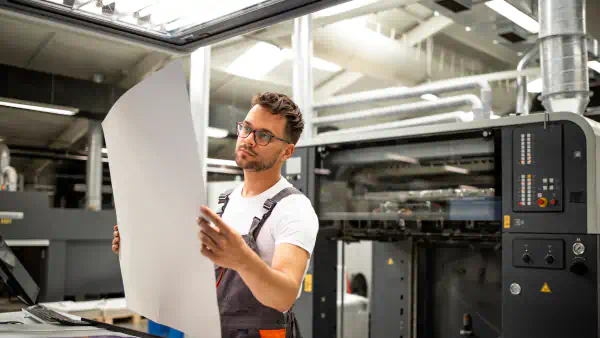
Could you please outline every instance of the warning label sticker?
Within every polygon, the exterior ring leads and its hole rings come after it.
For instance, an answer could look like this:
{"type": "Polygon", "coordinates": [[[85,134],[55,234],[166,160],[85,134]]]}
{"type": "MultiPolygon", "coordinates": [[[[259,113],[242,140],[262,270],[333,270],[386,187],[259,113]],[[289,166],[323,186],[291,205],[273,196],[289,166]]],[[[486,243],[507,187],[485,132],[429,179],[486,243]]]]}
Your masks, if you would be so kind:
{"type": "Polygon", "coordinates": [[[551,291],[548,285],[549,284],[545,282],[542,287],[540,291],[543,293],[551,293],[551,291]]]}
{"type": "Polygon", "coordinates": [[[393,265],[394,263],[395,262],[391,259],[393,258],[389,258],[387,264],[389,265],[393,265]]]}

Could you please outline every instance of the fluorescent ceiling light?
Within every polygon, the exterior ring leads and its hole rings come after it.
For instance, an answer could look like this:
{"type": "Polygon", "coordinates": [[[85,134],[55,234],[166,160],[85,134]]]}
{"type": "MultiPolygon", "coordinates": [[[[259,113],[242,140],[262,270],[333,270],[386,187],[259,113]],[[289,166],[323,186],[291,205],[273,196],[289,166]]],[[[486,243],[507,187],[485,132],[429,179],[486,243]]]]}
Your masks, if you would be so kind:
{"type": "Polygon", "coordinates": [[[413,164],[419,164],[419,162],[417,159],[410,157],[398,154],[392,153],[386,153],[386,158],[392,160],[413,164]]]}
{"type": "Polygon", "coordinates": [[[33,104],[25,101],[10,99],[0,98],[0,106],[2,106],[33,111],[35,111],[54,114],[71,116],[76,114],[79,111],[76,109],[65,107],[53,106],[51,107],[33,104]]]}
{"type": "Polygon", "coordinates": [[[493,0],[485,3],[488,7],[530,32],[535,34],[539,32],[540,27],[538,22],[532,18],[504,0],[493,0]]]}
{"type": "MultiPolygon", "coordinates": [[[[311,64],[313,68],[319,69],[324,71],[335,72],[342,70],[342,67],[332,62],[327,61],[317,57],[313,56],[311,59],[311,64]]],[[[282,50],[283,57],[288,60],[294,60],[294,54],[292,49],[286,48],[282,50]]]]}
{"type": "Polygon", "coordinates": [[[257,80],[262,80],[264,76],[283,61],[283,54],[280,49],[272,44],[263,42],[259,42],[252,47],[234,61],[226,70],[229,73],[257,80]]]}
{"type": "MultiPolygon", "coordinates": [[[[271,43],[259,42],[245,52],[232,63],[226,70],[229,73],[257,80],[262,80],[272,70],[285,60],[293,60],[294,56],[292,49],[281,49],[271,43]]],[[[311,61],[314,68],[330,72],[336,72],[342,70],[342,67],[334,63],[321,59],[317,57],[313,57],[311,61]]]]}
{"type": "Polygon", "coordinates": [[[314,17],[324,17],[336,15],[342,13],[358,8],[374,3],[379,0],[353,0],[341,4],[324,9],[313,14],[314,17]]]}
{"type": "Polygon", "coordinates": [[[223,138],[227,137],[229,133],[227,130],[219,128],[208,127],[208,136],[214,138],[223,138]]]}
{"type": "Polygon", "coordinates": [[[424,100],[431,101],[435,101],[439,99],[439,97],[433,94],[425,94],[420,97],[424,100]]]}
{"type": "Polygon", "coordinates": [[[588,63],[588,67],[599,73],[600,73],[600,62],[596,61],[589,61],[588,63]]]}
{"type": "Polygon", "coordinates": [[[449,165],[444,165],[444,170],[451,172],[462,174],[469,174],[469,170],[467,169],[449,165]]]}

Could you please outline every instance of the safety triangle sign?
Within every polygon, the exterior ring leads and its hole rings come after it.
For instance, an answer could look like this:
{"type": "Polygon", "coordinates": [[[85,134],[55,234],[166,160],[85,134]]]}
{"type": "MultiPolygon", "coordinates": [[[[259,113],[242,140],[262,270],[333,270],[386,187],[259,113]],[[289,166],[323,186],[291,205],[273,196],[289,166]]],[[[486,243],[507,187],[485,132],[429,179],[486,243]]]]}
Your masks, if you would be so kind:
{"type": "Polygon", "coordinates": [[[387,265],[388,264],[389,265],[393,265],[394,263],[394,262],[391,257],[390,259],[389,257],[387,265]]]}
{"type": "Polygon", "coordinates": [[[545,282],[543,285],[543,286],[540,291],[544,293],[551,293],[551,291],[548,285],[549,284],[545,282]]]}

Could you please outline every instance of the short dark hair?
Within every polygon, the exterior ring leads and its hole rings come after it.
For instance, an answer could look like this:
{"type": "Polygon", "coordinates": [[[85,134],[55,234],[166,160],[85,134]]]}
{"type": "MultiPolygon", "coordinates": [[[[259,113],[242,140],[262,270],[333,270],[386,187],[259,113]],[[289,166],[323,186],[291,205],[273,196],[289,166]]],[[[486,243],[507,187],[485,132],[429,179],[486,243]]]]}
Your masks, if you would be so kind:
{"type": "Polygon", "coordinates": [[[304,128],[304,122],[301,111],[294,101],[284,94],[269,92],[263,92],[255,95],[252,99],[252,106],[259,105],[271,111],[272,114],[277,114],[285,117],[287,121],[286,132],[286,137],[295,145],[298,141],[304,128]]]}

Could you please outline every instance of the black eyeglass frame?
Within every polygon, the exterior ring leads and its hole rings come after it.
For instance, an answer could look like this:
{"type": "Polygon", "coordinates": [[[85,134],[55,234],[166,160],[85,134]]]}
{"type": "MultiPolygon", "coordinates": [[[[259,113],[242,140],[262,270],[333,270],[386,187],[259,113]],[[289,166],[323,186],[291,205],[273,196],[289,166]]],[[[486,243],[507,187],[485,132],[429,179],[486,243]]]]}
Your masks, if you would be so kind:
{"type": "Polygon", "coordinates": [[[254,141],[258,144],[263,146],[267,146],[271,141],[274,138],[281,141],[289,144],[293,143],[289,141],[278,137],[274,135],[269,132],[258,129],[253,129],[246,125],[245,126],[243,122],[237,122],[236,125],[236,133],[238,137],[243,138],[247,138],[250,134],[254,133],[254,141]],[[269,136],[269,137],[268,141],[264,144],[258,141],[256,136],[257,132],[260,132],[265,134],[269,136]],[[249,129],[251,129],[246,137],[240,135],[241,130],[241,127],[245,127],[249,129]]]}

